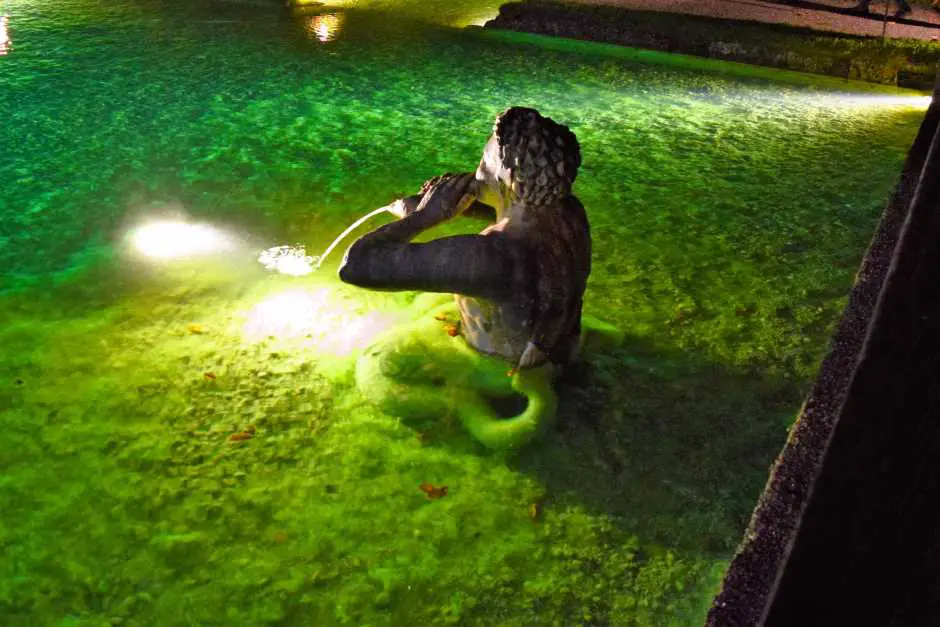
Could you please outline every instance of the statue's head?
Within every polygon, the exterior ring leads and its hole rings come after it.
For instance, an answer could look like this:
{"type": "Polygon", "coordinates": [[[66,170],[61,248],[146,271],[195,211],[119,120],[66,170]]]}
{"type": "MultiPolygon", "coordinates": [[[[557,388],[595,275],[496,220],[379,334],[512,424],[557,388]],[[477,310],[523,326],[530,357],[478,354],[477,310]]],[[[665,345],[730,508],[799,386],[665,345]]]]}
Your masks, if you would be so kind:
{"type": "Polygon", "coordinates": [[[569,195],[581,161],[579,144],[574,134],[565,126],[559,124],[530,108],[512,107],[498,116],[494,128],[494,133],[487,144],[476,177],[491,186],[497,187],[512,199],[534,206],[551,204],[569,195]]]}

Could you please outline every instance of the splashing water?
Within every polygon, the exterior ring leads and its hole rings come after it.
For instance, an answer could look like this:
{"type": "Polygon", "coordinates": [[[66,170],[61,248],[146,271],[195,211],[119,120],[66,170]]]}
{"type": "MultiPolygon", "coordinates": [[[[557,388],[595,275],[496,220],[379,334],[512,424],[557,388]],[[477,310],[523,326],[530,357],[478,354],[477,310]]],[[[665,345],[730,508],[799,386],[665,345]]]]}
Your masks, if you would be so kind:
{"type": "Polygon", "coordinates": [[[372,211],[354,222],[337,237],[320,256],[308,256],[304,246],[300,245],[291,246],[287,245],[277,246],[262,251],[257,260],[268,269],[292,276],[303,276],[319,269],[325,259],[330,253],[346,236],[372,217],[386,211],[393,213],[399,203],[393,203],[372,211]]]}
{"type": "Polygon", "coordinates": [[[393,207],[397,205],[394,203],[374,210],[366,215],[360,218],[353,223],[336,238],[318,259],[316,263],[316,269],[319,269],[325,259],[334,248],[351,232],[357,228],[362,224],[376,215],[386,211],[391,212],[393,207]]]}
{"type": "Polygon", "coordinates": [[[262,251],[257,260],[264,265],[266,269],[292,276],[303,276],[312,272],[317,262],[317,258],[306,255],[305,247],[301,245],[284,245],[273,247],[262,251]]]}

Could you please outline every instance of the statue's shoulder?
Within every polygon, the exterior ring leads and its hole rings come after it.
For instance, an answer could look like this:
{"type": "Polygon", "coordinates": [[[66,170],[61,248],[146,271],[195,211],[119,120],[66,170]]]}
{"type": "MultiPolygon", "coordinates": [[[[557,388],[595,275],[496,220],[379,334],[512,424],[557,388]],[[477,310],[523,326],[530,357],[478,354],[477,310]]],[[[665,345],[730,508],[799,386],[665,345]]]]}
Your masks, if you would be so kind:
{"type": "Polygon", "coordinates": [[[582,211],[584,211],[584,207],[580,200],[575,194],[570,194],[564,198],[562,202],[568,203],[579,208],[582,211]]]}
{"type": "Polygon", "coordinates": [[[588,228],[588,222],[586,210],[581,202],[574,194],[570,194],[561,201],[564,210],[566,214],[574,216],[578,220],[583,222],[584,228],[588,228]]]}

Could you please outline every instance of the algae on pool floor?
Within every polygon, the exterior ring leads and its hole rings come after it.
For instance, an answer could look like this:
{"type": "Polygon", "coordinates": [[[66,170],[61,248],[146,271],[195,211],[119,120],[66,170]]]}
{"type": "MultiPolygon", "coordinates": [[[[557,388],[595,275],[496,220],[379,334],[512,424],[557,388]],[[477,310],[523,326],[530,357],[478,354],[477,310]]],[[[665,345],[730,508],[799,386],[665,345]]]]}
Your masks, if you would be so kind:
{"type": "MultiPolygon", "coordinates": [[[[230,22],[167,2],[99,4],[70,0],[58,12],[28,1],[10,8],[14,48],[0,78],[3,211],[0,294],[0,503],[0,614],[3,624],[374,624],[695,624],[703,615],[812,375],[923,111],[843,99],[830,82],[728,68],[726,72],[636,61],[598,47],[538,45],[346,11],[334,38],[323,43],[305,25],[260,12],[230,22]],[[496,113],[510,105],[530,105],[573,128],[585,158],[575,189],[591,219],[596,250],[585,310],[626,330],[627,344],[571,371],[562,383],[561,423],[545,440],[509,460],[483,451],[447,419],[421,435],[368,408],[351,383],[356,351],[400,316],[414,294],[368,294],[333,279],[338,254],[324,270],[303,279],[266,274],[254,260],[259,249],[298,241],[319,252],[348,222],[443,171],[474,168],[496,113]],[[127,226],[174,201],[195,218],[245,235],[244,248],[222,260],[153,266],[127,256],[121,242],[127,226]],[[297,296],[306,319],[265,318],[264,302],[297,296]],[[449,486],[445,497],[428,500],[421,483],[449,486]]],[[[889,92],[846,83],[841,91],[889,92]]]]}

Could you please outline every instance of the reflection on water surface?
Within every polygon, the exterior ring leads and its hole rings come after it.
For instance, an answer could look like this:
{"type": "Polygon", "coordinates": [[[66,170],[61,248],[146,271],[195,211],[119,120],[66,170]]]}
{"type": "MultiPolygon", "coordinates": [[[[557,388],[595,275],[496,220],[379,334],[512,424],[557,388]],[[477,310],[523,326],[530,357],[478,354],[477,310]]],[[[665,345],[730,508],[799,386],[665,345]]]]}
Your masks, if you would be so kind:
{"type": "Polygon", "coordinates": [[[0,55],[7,55],[12,49],[12,45],[8,30],[9,22],[9,16],[5,15],[0,15],[0,55]]]}
{"type": "Polygon", "coordinates": [[[311,16],[307,18],[307,29],[310,36],[315,38],[319,41],[325,43],[335,40],[339,35],[342,24],[342,13],[325,13],[311,16]]]}

